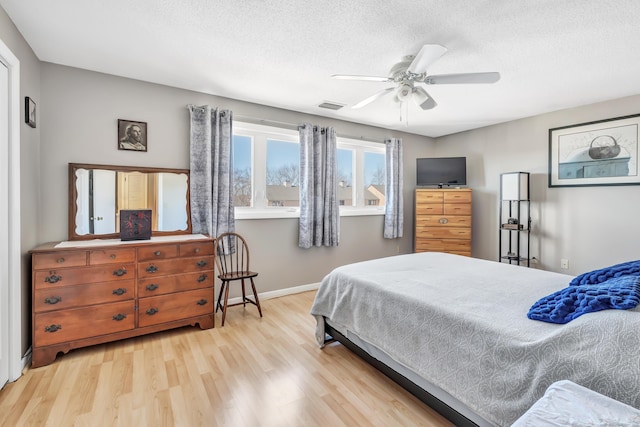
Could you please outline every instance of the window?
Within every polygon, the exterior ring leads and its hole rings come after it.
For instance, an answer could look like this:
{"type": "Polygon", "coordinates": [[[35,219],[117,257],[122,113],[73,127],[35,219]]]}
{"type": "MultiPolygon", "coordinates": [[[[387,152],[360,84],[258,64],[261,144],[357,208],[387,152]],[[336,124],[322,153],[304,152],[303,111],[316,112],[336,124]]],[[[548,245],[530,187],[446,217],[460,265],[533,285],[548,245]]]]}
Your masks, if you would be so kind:
{"type": "Polygon", "coordinates": [[[298,142],[283,141],[274,139],[267,139],[266,170],[266,200],[267,206],[290,207],[299,207],[299,163],[300,151],[298,142]]]}
{"type": "MultiPolygon", "coordinates": [[[[267,126],[234,122],[233,146],[234,150],[233,163],[236,218],[264,218],[295,217],[299,216],[299,131],[267,126]]],[[[338,137],[336,159],[337,165],[338,199],[341,215],[353,215],[384,214],[385,157],[383,144],[342,138],[338,137]]]]}
{"type": "Polygon", "coordinates": [[[354,189],[352,185],[354,165],[354,150],[342,148],[338,148],[336,157],[337,169],[337,176],[338,188],[337,193],[338,201],[340,206],[355,206],[356,202],[354,195],[354,189]]]}
{"type": "Polygon", "coordinates": [[[251,136],[233,135],[233,160],[234,186],[234,206],[239,207],[252,207],[252,152],[253,142],[251,136]]]}
{"type": "Polygon", "coordinates": [[[368,206],[385,206],[385,154],[377,152],[365,151],[364,156],[364,186],[365,204],[368,206]]]}

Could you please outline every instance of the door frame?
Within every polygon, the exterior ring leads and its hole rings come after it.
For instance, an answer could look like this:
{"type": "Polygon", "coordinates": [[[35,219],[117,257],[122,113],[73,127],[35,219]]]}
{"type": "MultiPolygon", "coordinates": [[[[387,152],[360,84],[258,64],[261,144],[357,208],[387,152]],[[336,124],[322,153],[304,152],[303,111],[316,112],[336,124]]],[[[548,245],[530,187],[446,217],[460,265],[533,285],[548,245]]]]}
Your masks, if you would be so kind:
{"type": "Polygon", "coordinates": [[[8,183],[8,212],[9,216],[8,249],[9,322],[8,326],[9,336],[8,359],[9,369],[9,381],[15,381],[20,377],[22,369],[21,350],[21,337],[22,333],[21,316],[21,233],[20,210],[20,119],[21,115],[20,100],[20,62],[2,40],[0,40],[0,60],[7,66],[9,74],[9,135],[8,160],[9,164],[8,183]]]}

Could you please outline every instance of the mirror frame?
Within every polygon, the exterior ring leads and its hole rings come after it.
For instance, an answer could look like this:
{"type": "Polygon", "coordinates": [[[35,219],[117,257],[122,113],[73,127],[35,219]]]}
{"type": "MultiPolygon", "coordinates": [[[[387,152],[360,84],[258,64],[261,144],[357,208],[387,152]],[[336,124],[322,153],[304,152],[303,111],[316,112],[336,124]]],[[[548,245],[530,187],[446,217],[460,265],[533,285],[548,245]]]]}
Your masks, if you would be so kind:
{"type": "Polygon", "coordinates": [[[120,172],[170,173],[182,174],[186,174],[187,178],[186,204],[187,214],[187,226],[186,230],[165,231],[152,231],[152,236],[191,234],[192,230],[190,206],[190,169],[157,168],[149,167],[127,166],[92,164],[69,163],[68,168],[68,240],[80,240],[103,239],[120,238],[120,233],[96,234],[92,234],[80,235],[76,233],[76,225],[75,221],[77,213],[77,205],[76,201],[78,196],[76,182],[77,177],[76,172],[79,169],[99,169],[120,172]]]}

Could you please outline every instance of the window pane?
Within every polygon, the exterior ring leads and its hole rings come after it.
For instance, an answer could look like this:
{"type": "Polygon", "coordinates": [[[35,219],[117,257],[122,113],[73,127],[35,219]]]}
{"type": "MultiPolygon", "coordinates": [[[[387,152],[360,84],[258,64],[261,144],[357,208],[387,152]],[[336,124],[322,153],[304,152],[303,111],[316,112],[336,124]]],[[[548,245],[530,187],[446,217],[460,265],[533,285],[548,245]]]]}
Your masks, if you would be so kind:
{"type": "Polygon", "coordinates": [[[337,149],[337,171],[338,193],[339,206],[355,206],[355,200],[352,184],[353,180],[353,162],[354,154],[353,150],[345,149],[337,149]]]}
{"type": "Polygon", "coordinates": [[[385,157],[384,153],[374,152],[367,152],[364,153],[364,184],[365,182],[364,197],[366,206],[383,206],[385,203],[385,157]]]}
{"type": "Polygon", "coordinates": [[[252,138],[248,136],[233,135],[233,162],[234,184],[234,206],[239,207],[248,207],[252,206],[252,138]]]}
{"type": "Polygon", "coordinates": [[[266,184],[267,206],[286,206],[299,207],[299,144],[292,142],[267,139],[266,179],[266,184]]]}

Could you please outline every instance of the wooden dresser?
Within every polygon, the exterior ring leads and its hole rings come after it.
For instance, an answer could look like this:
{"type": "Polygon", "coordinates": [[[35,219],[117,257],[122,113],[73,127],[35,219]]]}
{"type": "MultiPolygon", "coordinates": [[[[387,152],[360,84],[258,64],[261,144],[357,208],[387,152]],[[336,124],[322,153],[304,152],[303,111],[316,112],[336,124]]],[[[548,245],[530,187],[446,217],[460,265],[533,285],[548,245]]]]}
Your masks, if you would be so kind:
{"type": "Polygon", "coordinates": [[[415,196],[415,241],[414,248],[415,252],[437,251],[471,256],[472,189],[416,189],[415,196]]]}
{"type": "Polygon", "coordinates": [[[206,329],[214,327],[214,247],[212,238],[188,239],[171,239],[121,243],[111,241],[110,245],[56,248],[56,243],[44,244],[32,250],[33,323],[32,368],[52,363],[59,352],[66,353],[72,349],[141,335],[182,326],[199,324],[200,328],[206,329]]]}

